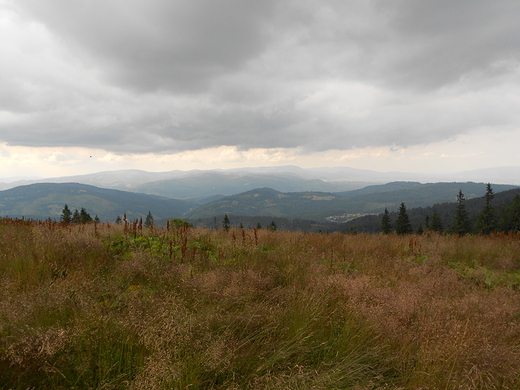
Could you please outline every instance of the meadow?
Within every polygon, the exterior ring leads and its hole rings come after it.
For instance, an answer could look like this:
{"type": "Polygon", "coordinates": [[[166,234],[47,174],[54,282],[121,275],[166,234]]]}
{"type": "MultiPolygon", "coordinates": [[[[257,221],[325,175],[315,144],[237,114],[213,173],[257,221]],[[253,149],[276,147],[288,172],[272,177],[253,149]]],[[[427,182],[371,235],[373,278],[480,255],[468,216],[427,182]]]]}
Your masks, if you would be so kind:
{"type": "Polygon", "coordinates": [[[188,228],[155,229],[132,225],[42,223],[4,219],[0,221],[0,389],[423,389],[520,389],[520,238],[516,235],[468,236],[462,237],[436,234],[404,235],[324,234],[232,228],[228,231],[188,228]]]}

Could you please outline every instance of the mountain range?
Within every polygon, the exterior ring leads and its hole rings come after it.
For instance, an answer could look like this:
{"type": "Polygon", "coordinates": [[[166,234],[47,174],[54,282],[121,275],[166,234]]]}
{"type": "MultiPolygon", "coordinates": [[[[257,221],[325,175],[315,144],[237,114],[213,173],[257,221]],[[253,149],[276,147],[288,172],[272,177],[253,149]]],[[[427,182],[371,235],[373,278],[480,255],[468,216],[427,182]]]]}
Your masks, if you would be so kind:
{"type": "MultiPolygon", "coordinates": [[[[322,221],[344,222],[361,215],[382,213],[386,207],[389,211],[398,210],[400,203],[406,203],[408,207],[425,207],[444,202],[454,202],[459,190],[463,191],[467,199],[482,197],[486,191],[486,185],[482,183],[437,183],[423,184],[416,182],[394,182],[383,185],[376,185],[368,186],[362,189],[345,192],[332,193],[328,192],[292,192],[284,193],[268,188],[257,189],[227,197],[208,203],[188,212],[185,217],[189,219],[206,218],[216,215],[230,214],[248,216],[272,216],[290,218],[301,218],[322,221]]],[[[493,188],[496,193],[516,188],[518,186],[494,184],[493,188]]]]}
{"type": "Polygon", "coordinates": [[[469,181],[502,184],[520,185],[520,167],[506,167],[459,172],[441,175],[431,175],[397,172],[380,172],[344,167],[318,168],[305,169],[295,166],[247,168],[224,170],[196,170],[186,171],[174,170],[166,172],[150,172],[139,170],[127,170],[109,171],[83,175],[27,180],[0,180],[0,190],[4,190],[22,185],[41,183],[78,183],[91,185],[103,188],[145,193],[172,198],[204,201],[204,198],[216,195],[228,196],[257,188],[268,187],[281,192],[315,191],[332,192],[350,191],[372,185],[400,181],[411,181],[423,183],[448,182],[465,182],[469,181]]]}
{"type": "Polygon", "coordinates": [[[0,191],[0,216],[17,217],[23,217],[33,219],[59,219],[65,204],[67,204],[71,210],[85,208],[92,216],[96,215],[103,221],[114,221],[116,217],[125,214],[129,220],[144,218],[149,212],[160,218],[173,218],[182,216],[195,205],[185,201],[145,194],[101,188],[89,185],[76,183],[38,183],[13,188],[8,190],[0,191]]]}
{"type": "MultiPolygon", "coordinates": [[[[214,171],[185,174],[178,171],[168,173],[179,177],[167,179],[162,173],[163,180],[146,182],[147,178],[160,176],[140,171],[125,171],[127,175],[119,175],[120,182],[113,182],[112,186],[126,186],[131,179],[135,179],[134,192],[100,187],[79,183],[34,183],[0,191],[0,216],[19,217],[38,219],[52,218],[58,220],[66,203],[72,210],[85,208],[92,216],[96,215],[103,221],[114,221],[117,216],[127,215],[128,219],[144,218],[150,211],[158,221],[169,218],[200,219],[226,214],[249,216],[266,216],[307,219],[324,222],[344,222],[362,215],[381,213],[385,208],[396,210],[402,201],[409,207],[427,207],[437,203],[454,201],[460,188],[465,194],[467,199],[483,196],[486,187],[484,183],[448,183],[392,182],[384,184],[370,185],[359,188],[360,182],[331,182],[313,178],[303,178],[291,172],[280,174],[269,172],[220,172],[214,171]],[[331,187],[342,191],[313,190],[331,187]],[[184,199],[174,199],[173,193],[180,195],[184,199]],[[285,192],[271,187],[290,189],[285,192]],[[350,185],[357,189],[343,190],[350,185]],[[233,195],[224,196],[226,192],[233,195]]],[[[108,181],[115,174],[105,172],[98,175],[88,175],[88,181],[108,181]]],[[[513,185],[492,184],[496,193],[517,187],[513,185]]]]}

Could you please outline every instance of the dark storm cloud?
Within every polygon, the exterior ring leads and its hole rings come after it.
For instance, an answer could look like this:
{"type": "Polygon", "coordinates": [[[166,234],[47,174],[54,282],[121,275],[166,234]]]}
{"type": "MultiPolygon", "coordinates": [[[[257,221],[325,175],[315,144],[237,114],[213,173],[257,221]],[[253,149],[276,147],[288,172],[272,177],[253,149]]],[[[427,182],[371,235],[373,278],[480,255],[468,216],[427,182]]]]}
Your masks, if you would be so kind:
{"type": "Polygon", "coordinates": [[[459,0],[421,1],[403,0],[390,3],[393,9],[387,9],[391,16],[388,22],[389,31],[394,34],[393,43],[395,50],[387,63],[393,75],[389,80],[396,85],[414,86],[426,88],[434,88],[454,83],[465,77],[486,78],[509,72],[514,68],[518,68],[520,57],[520,26],[517,18],[520,13],[520,2],[509,0],[485,1],[459,0]]]}
{"type": "Polygon", "coordinates": [[[196,91],[206,87],[213,77],[232,71],[257,54],[267,44],[263,31],[264,22],[273,12],[273,0],[257,2],[246,2],[238,0],[214,1],[170,0],[94,0],[83,2],[64,0],[22,0],[28,11],[37,17],[71,46],[76,46],[85,51],[96,59],[110,81],[144,90],[169,89],[176,91],[196,91]]]}
{"type": "Polygon", "coordinates": [[[168,1],[164,0],[95,0],[82,2],[67,0],[20,0],[10,2],[1,25],[3,62],[0,66],[0,140],[11,144],[37,146],[81,146],[101,148],[119,153],[170,152],[228,145],[239,149],[297,147],[308,152],[371,146],[407,146],[444,140],[479,129],[512,129],[520,124],[516,98],[520,84],[520,26],[515,17],[520,14],[520,2],[502,0],[494,1],[333,0],[318,2],[311,0],[246,2],[237,0],[168,1]]]}

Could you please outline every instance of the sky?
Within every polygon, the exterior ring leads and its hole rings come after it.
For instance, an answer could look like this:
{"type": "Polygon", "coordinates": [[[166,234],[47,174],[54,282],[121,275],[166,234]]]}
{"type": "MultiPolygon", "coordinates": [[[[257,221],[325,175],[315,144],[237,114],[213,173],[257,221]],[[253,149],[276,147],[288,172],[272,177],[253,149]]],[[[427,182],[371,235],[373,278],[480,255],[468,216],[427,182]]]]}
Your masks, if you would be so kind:
{"type": "Polygon", "coordinates": [[[520,3],[516,0],[270,0],[254,1],[232,0],[0,0],[0,178],[63,176],[121,169],[158,171],[292,165],[305,168],[343,166],[381,171],[436,173],[505,166],[519,166],[520,117],[520,3]]]}

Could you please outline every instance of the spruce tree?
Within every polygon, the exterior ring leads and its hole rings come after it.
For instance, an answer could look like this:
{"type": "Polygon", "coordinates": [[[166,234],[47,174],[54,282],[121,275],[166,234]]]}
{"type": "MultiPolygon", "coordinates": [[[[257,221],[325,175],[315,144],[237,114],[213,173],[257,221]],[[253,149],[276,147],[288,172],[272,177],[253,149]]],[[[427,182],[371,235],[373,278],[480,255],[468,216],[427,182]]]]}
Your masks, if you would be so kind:
{"type": "Polygon", "coordinates": [[[270,225],[269,228],[271,231],[275,231],[277,230],[277,226],[274,221],[275,220],[273,220],[270,225]]]}
{"type": "Polygon", "coordinates": [[[478,219],[477,225],[480,233],[485,234],[489,234],[494,231],[497,227],[497,219],[495,215],[495,211],[493,206],[491,205],[491,201],[494,197],[493,191],[491,187],[490,183],[488,183],[486,193],[484,197],[485,199],[485,205],[478,219]]]}
{"type": "Polygon", "coordinates": [[[461,236],[470,233],[471,226],[469,218],[468,213],[465,207],[465,199],[462,190],[459,190],[459,194],[457,196],[457,206],[454,220],[453,224],[451,228],[452,232],[461,236]]]}
{"type": "Polygon", "coordinates": [[[442,233],[444,230],[444,228],[442,220],[439,215],[435,210],[432,215],[431,224],[429,228],[433,231],[438,233],[442,233]]]}
{"type": "Polygon", "coordinates": [[[144,224],[145,227],[150,227],[154,225],[154,218],[150,211],[149,212],[146,217],[144,224]]]}
{"type": "Polygon", "coordinates": [[[230,221],[226,213],[225,215],[222,224],[222,226],[225,231],[229,231],[230,227],[230,221]]]}
{"type": "Polygon", "coordinates": [[[419,222],[419,225],[416,231],[416,234],[422,235],[424,233],[424,229],[421,222],[420,224],[419,222]]]}
{"type": "Polygon", "coordinates": [[[505,207],[503,213],[501,221],[501,227],[504,231],[508,231],[519,232],[520,230],[520,195],[517,193],[513,199],[512,203],[505,207]]]}
{"type": "Polygon", "coordinates": [[[79,211],[76,208],[75,210],[72,217],[72,222],[78,224],[82,223],[81,222],[81,219],[79,211]]]}
{"type": "Polygon", "coordinates": [[[67,204],[65,204],[63,209],[62,214],[60,219],[62,223],[67,224],[71,223],[72,221],[72,213],[67,204]]]}
{"type": "Polygon", "coordinates": [[[90,215],[86,210],[84,207],[82,207],[79,213],[80,223],[89,223],[93,221],[92,217],[90,215]]]}
{"type": "Polygon", "coordinates": [[[392,229],[390,216],[388,211],[386,207],[382,218],[381,226],[383,234],[387,234],[391,233],[392,229]]]}
{"type": "Polygon", "coordinates": [[[413,230],[407,213],[406,208],[404,203],[401,203],[399,210],[398,216],[396,220],[395,226],[395,230],[397,234],[401,234],[401,235],[413,233],[413,230]]]}

